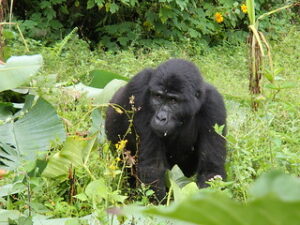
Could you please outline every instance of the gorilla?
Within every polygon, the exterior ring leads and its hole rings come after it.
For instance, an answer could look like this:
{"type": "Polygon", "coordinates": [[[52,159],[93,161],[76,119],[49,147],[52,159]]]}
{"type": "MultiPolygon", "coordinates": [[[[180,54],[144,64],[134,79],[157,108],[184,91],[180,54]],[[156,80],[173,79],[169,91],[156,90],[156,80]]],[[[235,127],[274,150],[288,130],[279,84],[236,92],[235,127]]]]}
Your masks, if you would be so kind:
{"type": "Polygon", "coordinates": [[[128,139],[126,149],[137,156],[136,176],[138,180],[151,186],[159,200],[163,199],[166,193],[165,178],[165,171],[177,164],[187,177],[196,176],[198,187],[207,187],[206,181],[219,174],[224,179],[226,175],[224,167],[226,152],[226,142],[224,138],[226,131],[226,112],[223,99],[219,92],[211,85],[204,81],[197,67],[191,62],[180,59],[171,59],[161,64],[155,69],[145,69],[134,76],[130,82],[115,93],[108,108],[106,115],[105,128],[107,137],[112,143],[116,143],[122,139],[128,139]],[[114,109],[118,106],[129,111],[135,108],[133,119],[124,113],[120,114],[114,109]],[[223,134],[219,135],[214,129],[215,124],[224,125],[223,134]]]}

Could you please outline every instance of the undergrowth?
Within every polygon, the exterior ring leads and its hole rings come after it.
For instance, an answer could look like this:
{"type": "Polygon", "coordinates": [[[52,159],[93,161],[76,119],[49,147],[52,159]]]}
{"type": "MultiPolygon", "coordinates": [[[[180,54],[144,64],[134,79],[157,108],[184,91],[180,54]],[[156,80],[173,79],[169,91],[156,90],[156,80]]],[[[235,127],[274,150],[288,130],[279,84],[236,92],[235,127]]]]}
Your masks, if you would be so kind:
{"type": "MultiPolygon", "coordinates": [[[[281,90],[276,92],[270,89],[264,88],[264,97],[257,112],[251,110],[248,89],[247,44],[242,44],[238,46],[224,45],[208,49],[204,49],[191,42],[187,45],[175,44],[157,49],[131,49],[118,52],[107,52],[100,50],[90,51],[89,46],[75,35],[63,46],[45,47],[34,41],[29,41],[30,54],[39,53],[43,55],[45,63],[34,85],[39,93],[55,106],[59,115],[63,118],[69,134],[85,136],[92,123],[91,119],[82,116],[93,107],[85,96],[80,96],[75,93],[67,93],[55,85],[59,83],[68,86],[81,82],[90,82],[89,71],[97,68],[115,72],[124,76],[131,77],[145,67],[155,67],[162,62],[172,57],[184,58],[192,61],[197,64],[206,80],[214,84],[224,96],[228,113],[228,154],[226,167],[228,175],[226,188],[235,199],[245,201],[248,197],[248,185],[264,172],[274,168],[279,168],[291,174],[300,175],[300,160],[299,156],[300,136],[300,102],[299,98],[300,74],[299,60],[300,56],[300,32],[299,27],[295,27],[280,37],[280,41],[271,43],[275,67],[283,67],[280,78],[295,83],[295,88],[281,90]],[[51,79],[51,74],[57,74],[55,81],[51,79]]],[[[32,190],[31,199],[34,211],[52,217],[78,217],[87,215],[94,212],[95,208],[91,202],[75,199],[71,200],[69,196],[70,186],[70,180],[53,180],[39,177],[34,179],[35,184],[32,190]]],[[[110,166],[115,164],[116,156],[108,150],[107,144],[97,146],[97,151],[93,151],[88,165],[93,175],[104,179],[106,185],[113,190],[120,188],[123,195],[132,195],[132,190],[124,183],[122,187],[118,187],[120,168],[110,166]]],[[[0,203],[0,208],[15,209],[26,211],[27,194],[20,194],[0,203]]],[[[77,170],[75,176],[76,193],[81,193],[91,180],[84,170],[77,170]]],[[[149,204],[147,189],[139,189],[136,194],[142,197],[125,201],[126,204],[135,201],[145,205],[149,204]]],[[[11,174],[0,180],[0,185],[10,183],[24,175],[17,175],[11,174]]],[[[23,54],[21,44],[15,41],[11,46],[14,51],[14,55],[23,54]]],[[[104,215],[108,206],[113,202],[103,202],[96,208],[104,215]]]]}

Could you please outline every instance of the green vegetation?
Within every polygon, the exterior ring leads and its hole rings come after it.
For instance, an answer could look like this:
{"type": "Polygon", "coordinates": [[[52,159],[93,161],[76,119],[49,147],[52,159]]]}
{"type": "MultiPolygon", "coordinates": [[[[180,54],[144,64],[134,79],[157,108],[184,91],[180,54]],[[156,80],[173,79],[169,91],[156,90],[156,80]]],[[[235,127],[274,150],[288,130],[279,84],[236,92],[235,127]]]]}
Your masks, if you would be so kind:
{"type": "MultiPolygon", "coordinates": [[[[29,17],[20,24],[24,38],[14,24],[10,30],[6,22],[2,38],[6,47],[0,50],[6,64],[0,64],[0,224],[36,225],[65,224],[185,224],[189,223],[209,225],[214,224],[248,225],[257,224],[298,224],[300,197],[299,189],[300,163],[299,151],[300,141],[300,101],[299,97],[300,77],[300,24],[290,24],[300,20],[292,14],[300,8],[290,8],[288,13],[280,12],[275,20],[261,20],[260,31],[264,31],[272,51],[273,70],[267,67],[262,69],[262,94],[255,100],[260,102],[256,112],[252,110],[249,89],[249,47],[244,37],[247,33],[246,15],[241,7],[243,3],[226,0],[213,3],[203,2],[203,7],[196,7],[199,2],[170,0],[159,3],[155,1],[86,1],[72,1],[72,7],[66,7],[69,1],[59,0],[30,1],[33,6],[28,12],[29,17]],[[217,178],[209,182],[211,187],[199,191],[192,179],[185,178],[176,166],[168,175],[170,188],[166,206],[152,206],[150,199],[154,192],[144,185],[132,190],[127,183],[128,168],[122,162],[135,160],[123,153],[126,142],[120,142],[115,152],[105,138],[103,114],[113,93],[131,77],[145,67],[154,67],[173,56],[193,61],[200,69],[205,79],[216,86],[224,96],[228,114],[228,153],[226,166],[228,177],[225,182],[217,178]],[[80,38],[78,34],[85,36],[81,27],[73,29],[73,25],[83,18],[80,13],[85,10],[98,13],[102,20],[92,33],[101,34],[99,45],[92,52],[90,43],[80,38]],[[134,26],[134,37],[128,36],[134,26]],[[148,9],[157,9],[149,16],[148,9]],[[218,42],[223,45],[207,46],[218,42]],[[54,41],[67,34],[63,40],[54,41]],[[141,15],[137,21],[134,16],[124,16],[141,15]],[[159,31],[168,36],[161,37],[159,31]],[[67,16],[71,17],[62,24],[67,16]],[[202,19],[201,9],[205,15],[202,19]],[[120,15],[118,23],[116,14],[120,15]]],[[[273,1],[262,0],[257,2],[256,12],[260,15],[269,10],[273,1]]],[[[28,1],[22,0],[16,2],[16,14],[21,20],[22,4],[26,9],[28,1]]],[[[88,14],[87,19],[91,18],[95,14],[88,14]]],[[[132,112],[127,112],[130,118],[132,112]]]]}
{"type": "MultiPolygon", "coordinates": [[[[144,47],[155,46],[163,46],[167,43],[175,41],[187,42],[189,40],[198,42],[198,45],[214,45],[217,43],[228,42],[236,44],[242,42],[247,35],[248,29],[248,24],[246,18],[246,10],[242,8],[246,1],[226,0],[221,0],[215,1],[203,0],[199,1],[193,0],[153,0],[149,1],[127,0],[112,1],[110,0],[45,0],[41,1],[37,0],[19,0],[14,2],[14,15],[18,21],[27,36],[50,42],[56,39],[60,39],[72,30],[75,26],[79,27],[79,32],[85,39],[92,40],[98,48],[115,49],[140,46],[144,47]]],[[[275,38],[275,34],[280,30],[280,25],[284,24],[282,17],[290,21],[300,11],[294,10],[288,10],[288,13],[273,16],[264,20],[260,26],[262,30],[275,31],[272,37],[275,38]]],[[[256,0],[256,12],[259,15],[288,3],[284,0],[256,0]]],[[[298,1],[289,1],[290,4],[298,1]]]]}

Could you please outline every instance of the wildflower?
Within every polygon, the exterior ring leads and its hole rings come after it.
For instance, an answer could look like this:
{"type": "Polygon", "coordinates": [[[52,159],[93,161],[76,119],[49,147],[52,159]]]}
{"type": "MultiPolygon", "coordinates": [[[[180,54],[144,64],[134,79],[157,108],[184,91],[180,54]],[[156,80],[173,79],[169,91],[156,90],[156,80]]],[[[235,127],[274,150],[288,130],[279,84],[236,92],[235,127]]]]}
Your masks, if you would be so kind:
{"type": "Polygon", "coordinates": [[[134,104],[135,96],[133,94],[131,97],[130,95],[129,102],[132,106],[134,104]]]}
{"type": "Polygon", "coordinates": [[[120,157],[117,157],[116,160],[117,162],[121,161],[120,157]]]}
{"type": "Polygon", "coordinates": [[[115,165],[111,164],[109,167],[109,169],[114,170],[118,169],[117,168],[115,165]]]}
{"type": "Polygon", "coordinates": [[[241,7],[241,9],[243,13],[247,13],[248,9],[247,11],[247,6],[244,4],[242,4],[241,7]]]}
{"type": "Polygon", "coordinates": [[[214,16],[217,23],[221,23],[225,20],[224,19],[221,13],[217,12],[217,14],[216,12],[214,16]]]}
{"type": "Polygon", "coordinates": [[[125,147],[128,141],[129,140],[123,140],[119,141],[116,145],[115,143],[115,147],[118,149],[116,150],[123,150],[125,147]]]}
{"type": "Polygon", "coordinates": [[[222,180],[222,177],[219,175],[215,175],[215,176],[209,179],[208,181],[213,182],[211,181],[218,180],[222,180]]]}

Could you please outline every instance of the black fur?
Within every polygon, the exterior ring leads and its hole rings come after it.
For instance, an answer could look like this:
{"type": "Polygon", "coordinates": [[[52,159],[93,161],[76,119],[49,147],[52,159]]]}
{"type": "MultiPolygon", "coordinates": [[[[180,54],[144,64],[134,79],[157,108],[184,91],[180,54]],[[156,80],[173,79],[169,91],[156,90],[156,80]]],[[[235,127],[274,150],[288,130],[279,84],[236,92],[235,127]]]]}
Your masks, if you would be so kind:
{"type": "MultiPolygon", "coordinates": [[[[142,182],[151,185],[159,199],[164,198],[166,191],[164,177],[166,170],[177,164],[187,177],[197,174],[197,183],[199,187],[205,187],[205,181],[217,175],[226,176],[224,166],[226,154],[226,141],[214,131],[214,124],[226,125],[226,112],[222,96],[214,87],[203,80],[197,68],[193,63],[179,59],[172,59],[153,69],[146,69],[137,74],[129,83],[115,94],[111,102],[119,105],[128,110],[132,107],[129,103],[129,97],[134,96],[134,106],[141,109],[135,113],[133,123],[136,130],[127,135],[128,143],[126,148],[134,154],[138,153],[137,175],[142,182]],[[136,133],[139,138],[139,143],[136,143],[136,133]]],[[[116,144],[123,137],[129,126],[128,119],[125,114],[119,114],[110,106],[107,111],[106,124],[107,138],[116,144]]],[[[225,136],[226,128],[223,133],[225,136]]]]}

